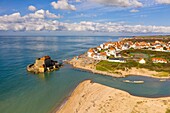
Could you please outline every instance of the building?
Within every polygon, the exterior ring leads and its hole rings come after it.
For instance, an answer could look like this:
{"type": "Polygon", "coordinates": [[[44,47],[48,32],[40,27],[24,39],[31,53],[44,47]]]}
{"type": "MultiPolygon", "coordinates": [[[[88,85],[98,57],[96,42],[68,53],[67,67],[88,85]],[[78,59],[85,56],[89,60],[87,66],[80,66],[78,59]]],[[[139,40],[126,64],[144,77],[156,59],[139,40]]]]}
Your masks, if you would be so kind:
{"type": "Polygon", "coordinates": [[[162,58],[152,58],[152,62],[155,63],[167,63],[167,60],[162,58]]]}
{"type": "Polygon", "coordinates": [[[104,49],[108,49],[109,48],[109,44],[107,43],[104,44],[104,49]]]}
{"type": "Polygon", "coordinates": [[[155,49],[157,51],[163,51],[164,50],[162,46],[156,46],[155,49]]]}
{"type": "Polygon", "coordinates": [[[94,52],[92,48],[90,48],[87,53],[88,57],[92,57],[91,56],[94,52]]]}
{"type": "Polygon", "coordinates": [[[101,51],[102,49],[99,45],[97,48],[98,51],[101,51]]]}
{"type": "Polygon", "coordinates": [[[112,55],[115,55],[116,49],[114,47],[110,47],[109,49],[109,53],[112,55]]]}
{"type": "Polygon", "coordinates": [[[104,47],[104,45],[102,44],[100,44],[101,49],[105,48],[104,47]]]}
{"type": "Polygon", "coordinates": [[[145,64],[146,62],[142,57],[139,61],[140,64],[145,64]]]}
{"type": "Polygon", "coordinates": [[[36,73],[42,73],[48,71],[52,71],[59,68],[61,65],[62,64],[60,64],[56,61],[51,60],[50,56],[44,56],[40,58],[38,58],[36,59],[34,64],[29,64],[27,67],[27,71],[33,72],[36,73]]]}
{"type": "Polygon", "coordinates": [[[51,58],[48,56],[44,56],[44,57],[36,59],[35,64],[33,64],[37,67],[45,66],[44,67],[44,68],[48,67],[52,65],[51,58]]]}
{"type": "Polygon", "coordinates": [[[38,68],[40,73],[42,73],[46,71],[45,66],[43,65],[38,68]]]}
{"type": "Polygon", "coordinates": [[[126,63],[126,60],[123,58],[111,58],[107,60],[110,62],[117,62],[122,63],[126,63]]]}
{"type": "Polygon", "coordinates": [[[107,56],[106,52],[101,52],[99,58],[101,60],[107,60],[107,56]]]}

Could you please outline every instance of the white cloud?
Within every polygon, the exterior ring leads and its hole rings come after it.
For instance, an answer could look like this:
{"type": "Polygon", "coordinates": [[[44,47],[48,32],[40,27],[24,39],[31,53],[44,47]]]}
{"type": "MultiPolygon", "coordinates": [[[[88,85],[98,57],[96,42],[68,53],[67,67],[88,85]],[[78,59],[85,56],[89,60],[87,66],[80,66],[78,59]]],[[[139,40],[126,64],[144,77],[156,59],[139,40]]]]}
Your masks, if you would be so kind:
{"type": "Polygon", "coordinates": [[[69,4],[67,0],[60,0],[56,2],[51,2],[51,6],[52,5],[54,9],[68,10],[76,10],[76,7],[73,5],[69,4]]]}
{"type": "Polygon", "coordinates": [[[170,0],[157,0],[155,1],[161,4],[170,4],[170,0]]]}
{"type": "Polygon", "coordinates": [[[140,10],[133,9],[129,11],[132,13],[140,12],[138,11],[140,10]]]}
{"type": "Polygon", "coordinates": [[[56,15],[50,12],[48,11],[50,10],[46,10],[46,11],[42,9],[40,10],[38,10],[34,13],[29,14],[24,16],[23,18],[34,18],[39,19],[50,18],[54,19],[55,18],[61,18],[61,16],[60,15],[56,15]]]}
{"type": "Polygon", "coordinates": [[[0,22],[4,23],[17,22],[21,21],[21,16],[19,12],[15,13],[12,13],[14,14],[8,15],[0,16],[0,22]]]}
{"type": "Polygon", "coordinates": [[[31,5],[28,7],[28,10],[32,11],[36,11],[37,10],[35,6],[31,5]]]}
{"type": "Polygon", "coordinates": [[[139,7],[143,6],[143,4],[137,0],[87,0],[90,1],[98,3],[105,5],[113,6],[124,7],[139,7]]]}
{"type": "Polygon", "coordinates": [[[30,18],[45,18],[45,12],[42,8],[41,10],[39,10],[34,13],[29,14],[23,17],[30,18]]]}
{"type": "Polygon", "coordinates": [[[60,22],[56,20],[53,20],[53,18],[57,18],[59,17],[54,14],[50,13],[47,9],[47,11],[41,10],[39,10],[34,13],[28,14],[24,16],[21,16],[20,12],[9,15],[0,16],[0,30],[3,31],[13,30],[14,31],[83,31],[100,32],[125,33],[170,33],[170,26],[154,26],[136,25],[130,25],[123,23],[113,23],[111,22],[101,23],[86,21],[82,21],[78,23],[72,23],[60,22]]]}
{"type": "Polygon", "coordinates": [[[51,18],[62,18],[62,16],[60,15],[56,15],[52,13],[48,12],[50,11],[48,10],[44,13],[46,13],[46,17],[51,18]]]}
{"type": "Polygon", "coordinates": [[[58,22],[53,21],[53,19],[61,18],[61,17],[59,14],[58,16],[52,13],[47,10],[45,11],[41,9],[41,10],[36,11],[35,13],[31,13],[24,16],[21,16],[21,14],[19,12],[11,14],[12,15],[8,15],[0,16],[0,30],[9,30],[20,31],[25,30],[32,31],[49,30],[57,30],[58,28],[58,22]]]}
{"type": "Polygon", "coordinates": [[[83,22],[77,23],[62,23],[62,25],[66,30],[71,31],[84,31],[101,32],[110,32],[127,33],[170,33],[170,26],[152,26],[136,25],[129,25],[118,23],[113,23],[109,22],[105,23],[98,23],[82,21],[83,22]]]}

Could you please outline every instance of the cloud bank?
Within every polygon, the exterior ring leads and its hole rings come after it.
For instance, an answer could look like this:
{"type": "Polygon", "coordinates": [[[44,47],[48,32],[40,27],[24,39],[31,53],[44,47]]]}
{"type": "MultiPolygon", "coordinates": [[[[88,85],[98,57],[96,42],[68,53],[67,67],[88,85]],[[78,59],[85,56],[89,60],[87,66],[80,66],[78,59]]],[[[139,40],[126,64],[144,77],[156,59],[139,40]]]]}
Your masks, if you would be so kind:
{"type": "Polygon", "coordinates": [[[2,31],[6,31],[10,30],[15,31],[82,31],[101,32],[109,32],[128,33],[170,33],[170,26],[154,26],[136,25],[129,25],[121,23],[113,23],[109,22],[103,23],[99,23],[86,21],[82,21],[78,23],[72,23],[60,22],[56,20],[56,18],[60,18],[62,16],[58,16],[49,12],[48,10],[39,10],[34,13],[33,13],[23,16],[22,17],[20,13],[14,13],[10,15],[8,15],[0,16],[0,30],[2,31]]]}
{"type": "Polygon", "coordinates": [[[0,30],[5,31],[9,30],[18,31],[24,31],[22,30],[26,31],[33,30],[37,31],[44,30],[55,30],[58,28],[53,28],[58,26],[50,26],[53,25],[53,22],[47,19],[57,19],[62,17],[60,15],[56,15],[52,13],[47,10],[46,11],[41,9],[41,10],[36,11],[35,13],[31,13],[24,16],[21,16],[21,14],[19,12],[11,14],[12,15],[8,15],[0,16],[0,30]],[[50,29],[47,27],[51,27],[50,29]]]}
{"type": "Polygon", "coordinates": [[[137,0],[87,0],[89,1],[96,2],[94,3],[99,3],[105,5],[112,6],[125,7],[141,7],[144,5],[142,3],[137,0]]]}
{"type": "Polygon", "coordinates": [[[158,3],[163,4],[170,4],[170,0],[156,0],[158,3]]]}

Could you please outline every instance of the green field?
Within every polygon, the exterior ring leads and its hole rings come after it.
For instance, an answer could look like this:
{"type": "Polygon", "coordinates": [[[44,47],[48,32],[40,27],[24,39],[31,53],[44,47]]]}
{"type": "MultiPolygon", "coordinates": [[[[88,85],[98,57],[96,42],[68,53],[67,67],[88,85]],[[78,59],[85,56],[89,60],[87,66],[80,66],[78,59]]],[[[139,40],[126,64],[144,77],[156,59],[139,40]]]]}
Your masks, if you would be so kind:
{"type": "Polygon", "coordinates": [[[169,76],[170,70],[170,64],[169,62],[165,64],[163,63],[152,63],[151,58],[155,57],[164,58],[169,61],[170,59],[170,53],[168,52],[162,52],[146,50],[126,50],[121,52],[122,56],[123,56],[127,58],[127,62],[125,63],[120,63],[104,61],[99,62],[96,66],[96,69],[101,71],[105,71],[113,73],[117,70],[122,70],[124,71],[132,68],[133,67],[140,68],[144,68],[154,71],[161,72],[161,74],[159,75],[154,75],[157,76],[163,77],[164,76],[169,76]],[[146,63],[145,64],[141,64],[137,62],[139,61],[135,61],[133,55],[137,55],[135,54],[141,54],[145,56],[146,63]]]}
{"type": "Polygon", "coordinates": [[[149,57],[145,60],[149,60],[147,61],[152,60],[150,59],[154,57],[163,58],[167,60],[170,61],[170,52],[166,52],[156,51],[147,50],[139,49],[131,49],[127,50],[121,51],[121,55],[125,57],[132,57],[133,54],[142,54],[146,57],[144,58],[149,57]]]}

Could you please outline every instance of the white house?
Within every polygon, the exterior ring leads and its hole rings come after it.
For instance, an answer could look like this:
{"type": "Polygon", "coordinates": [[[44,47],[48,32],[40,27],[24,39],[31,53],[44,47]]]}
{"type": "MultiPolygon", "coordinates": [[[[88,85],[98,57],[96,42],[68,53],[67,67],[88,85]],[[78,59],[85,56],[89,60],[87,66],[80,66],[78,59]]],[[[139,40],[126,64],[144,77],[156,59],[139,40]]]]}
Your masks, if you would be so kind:
{"type": "Polygon", "coordinates": [[[101,52],[100,54],[100,58],[98,59],[102,60],[106,60],[107,59],[107,55],[106,52],[101,52]]]}
{"type": "Polygon", "coordinates": [[[102,44],[100,44],[101,49],[105,48],[104,47],[104,45],[102,44]]]}
{"type": "Polygon", "coordinates": [[[146,62],[142,57],[139,61],[140,64],[145,64],[146,62]]]}
{"type": "Polygon", "coordinates": [[[105,50],[106,55],[109,56],[110,56],[110,52],[107,50],[105,50]]]}
{"type": "Polygon", "coordinates": [[[97,48],[98,51],[101,51],[102,49],[99,45],[97,48]]]}
{"type": "Polygon", "coordinates": [[[129,47],[132,48],[136,49],[136,45],[134,44],[129,47]]]}
{"type": "Polygon", "coordinates": [[[91,56],[94,52],[92,48],[90,48],[87,53],[88,57],[93,57],[91,56]]]}
{"type": "Polygon", "coordinates": [[[112,55],[114,55],[116,51],[115,48],[111,47],[110,49],[109,47],[109,53],[112,55]]]}
{"type": "Polygon", "coordinates": [[[158,51],[165,51],[162,49],[164,48],[160,46],[156,46],[155,50],[158,51]]]}
{"type": "Polygon", "coordinates": [[[127,50],[128,48],[128,47],[123,45],[122,48],[122,50],[127,50]]]}
{"type": "Polygon", "coordinates": [[[104,44],[104,49],[108,49],[109,48],[109,44],[105,43],[107,44],[104,44]]]}
{"type": "Polygon", "coordinates": [[[97,54],[93,53],[91,55],[92,58],[97,59],[99,58],[97,54]]]}

